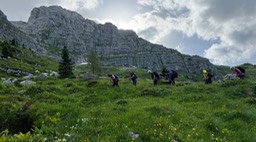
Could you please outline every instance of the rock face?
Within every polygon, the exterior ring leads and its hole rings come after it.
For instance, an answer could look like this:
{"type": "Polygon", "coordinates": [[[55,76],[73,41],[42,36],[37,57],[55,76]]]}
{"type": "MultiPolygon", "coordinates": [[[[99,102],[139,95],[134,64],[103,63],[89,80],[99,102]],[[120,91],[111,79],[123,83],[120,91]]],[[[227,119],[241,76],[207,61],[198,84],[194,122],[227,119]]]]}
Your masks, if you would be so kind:
{"type": "Polygon", "coordinates": [[[208,61],[210,60],[197,56],[192,56],[184,55],[173,49],[167,48],[161,45],[153,44],[139,37],[134,31],[128,30],[120,30],[114,25],[110,23],[98,24],[90,20],[82,18],[82,16],[75,12],[64,9],[58,6],[43,7],[43,6],[38,8],[34,8],[31,13],[31,15],[27,23],[25,22],[13,22],[13,24],[23,32],[34,38],[36,42],[46,49],[49,52],[47,53],[59,58],[63,46],[67,46],[73,60],[77,63],[87,62],[87,53],[90,51],[95,51],[104,65],[134,66],[143,68],[154,69],[161,69],[165,67],[185,70],[189,72],[199,72],[200,68],[208,68],[214,70],[215,67],[208,61]]]}
{"type": "Polygon", "coordinates": [[[29,48],[37,52],[38,52],[42,53],[46,51],[41,47],[38,44],[33,38],[29,36],[25,33],[20,30],[16,27],[10,22],[7,19],[7,18],[1,10],[0,11],[0,39],[11,40],[15,39],[20,46],[25,46],[23,47],[29,48]]]}

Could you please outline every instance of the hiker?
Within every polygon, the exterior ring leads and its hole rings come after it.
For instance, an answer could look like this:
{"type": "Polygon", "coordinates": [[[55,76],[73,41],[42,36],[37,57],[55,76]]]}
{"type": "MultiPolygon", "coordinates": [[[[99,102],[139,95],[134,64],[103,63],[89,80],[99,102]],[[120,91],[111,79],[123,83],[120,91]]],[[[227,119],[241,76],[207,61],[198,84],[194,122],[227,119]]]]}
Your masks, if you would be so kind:
{"type": "Polygon", "coordinates": [[[212,77],[215,75],[213,75],[205,69],[203,71],[203,75],[205,83],[206,84],[211,84],[212,82],[212,77]]]}
{"type": "Polygon", "coordinates": [[[118,83],[119,80],[118,75],[112,74],[108,74],[108,77],[110,77],[112,82],[112,86],[115,87],[115,86],[118,87],[119,86],[118,83]]]}
{"type": "Polygon", "coordinates": [[[157,72],[153,72],[150,70],[146,71],[150,74],[153,81],[153,85],[156,86],[158,82],[159,79],[160,81],[160,77],[158,73],[157,72]]]}
{"type": "Polygon", "coordinates": [[[234,75],[235,73],[237,78],[238,77],[242,79],[245,77],[245,69],[244,69],[241,67],[234,67],[236,68],[231,67],[231,69],[233,72],[234,75]]]}
{"type": "Polygon", "coordinates": [[[169,71],[169,84],[171,85],[175,85],[175,77],[176,79],[178,75],[176,71],[171,69],[169,71]]]}
{"type": "Polygon", "coordinates": [[[169,69],[165,67],[164,69],[163,67],[162,74],[159,75],[165,77],[166,80],[169,80],[169,69]]]}
{"type": "Polygon", "coordinates": [[[133,85],[136,86],[137,84],[137,76],[134,72],[130,71],[130,80],[132,80],[133,85]]]}

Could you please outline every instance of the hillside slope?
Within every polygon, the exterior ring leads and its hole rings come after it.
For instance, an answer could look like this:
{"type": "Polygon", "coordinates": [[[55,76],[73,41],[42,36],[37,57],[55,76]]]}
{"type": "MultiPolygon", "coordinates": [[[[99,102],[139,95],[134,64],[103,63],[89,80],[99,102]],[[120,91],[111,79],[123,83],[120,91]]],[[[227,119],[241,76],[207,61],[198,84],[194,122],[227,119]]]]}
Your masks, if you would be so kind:
{"type": "Polygon", "coordinates": [[[39,54],[34,51],[15,45],[10,45],[12,44],[7,41],[3,40],[0,39],[0,57],[1,55],[0,62],[0,77],[4,78],[9,77],[21,77],[25,76],[29,74],[33,74],[36,75],[40,73],[45,72],[48,70],[57,71],[58,66],[58,62],[46,56],[39,54]],[[2,58],[2,51],[6,43],[9,44],[10,48],[12,48],[13,52],[13,57],[11,58],[6,59],[2,58]]]}
{"type": "Polygon", "coordinates": [[[60,79],[48,79],[46,80],[37,80],[37,84],[28,86],[18,87],[14,85],[7,85],[0,83],[1,90],[0,93],[0,129],[2,132],[0,136],[0,141],[7,141],[11,142],[18,141],[98,141],[106,142],[113,141],[135,141],[142,142],[149,141],[153,142],[166,141],[188,141],[192,142],[205,141],[255,141],[256,126],[256,111],[255,107],[256,103],[256,95],[255,82],[248,80],[234,80],[216,84],[206,85],[202,83],[194,83],[190,84],[186,83],[178,82],[177,86],[170,86],[163,83],[152,89],[152,81],[143,79],[139,80],[137,87],[133,87],[131,83],[128,79],[121,79],[119,88],[113,88],[108,79],[103,79],[91,81],[90,82],[74,79],[58,80],[60,79]],[[30,129],[34,130],[28,133],[30,129]]]}
{"type": "MultiPolygon", "coordinates": [[[[8,142],[27,141],[35,141],[39,142],[52,141],[99,141],[103,142],[116,141],[135,141],[142,142],[149,141],[153,142],[166,141],[187,141],[191,142],[206,141],[255,141],[256,126],[256,88],[255,75],[256,67],[250,64],[241,65],[248,71],[248,75],[244,80],[238,79],[219,82],[214,81],[212,85],[206,85],[201,82],[193,82],[190,80],[179,80],[183,75],[181,72],[175,86],[166,85],[165,81],[160,81],[159,85],[154,87],[150,78],[145,69],[130,68],[104,67],[103,74],[112,73],[118,73],[120,78],[119,87],[113,88],[109,79],[103,76],[100,79],[87,81],[82,79],[34,78],[32,80],[36,83],[29,85],[21,85],[17,83],[7,84],[0,82],[0,141],[8,142]],[[127,77],[130,69],[137,73],[138,77],[138,84],[135,88],[127,77]]],[[[14,57],[7,60],[0,58],[0,68],[7,68],[16,69],[32,73],[36,71],[43,72],[47,70],[57,70],[58,65],[55,61],[45,57],[37,55],[32,51],[14,46],[15,52],[14,57]]],[[[0,77],[23,78],[0,71],[0,77]]],[[[227,67],[220,67],[223,73],[230,71],[227,67]]],[[[80,68],[76,68],[75,73],[87,70],[80,68]]],[[[0,49],[2,49],[2,41],[0,41],[0,49]]]]}

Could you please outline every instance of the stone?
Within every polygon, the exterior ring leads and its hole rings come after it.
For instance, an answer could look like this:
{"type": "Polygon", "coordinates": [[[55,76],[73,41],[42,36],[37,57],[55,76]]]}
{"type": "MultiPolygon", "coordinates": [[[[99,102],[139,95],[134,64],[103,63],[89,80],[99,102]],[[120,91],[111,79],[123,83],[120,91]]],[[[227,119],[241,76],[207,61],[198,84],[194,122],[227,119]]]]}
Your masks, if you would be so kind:
{"type": "Polygon", "coordinates": [[[33,74],[28,74],[28,75],[23,77],[24,80],[30,80],[34,78],[33,74]]]}
{"type": "Polygon", "coordinates": [[[16,81],[18,80],[16,78],[12,79],[14,78],[6,78],[8,79],[4,78],[1,78],[3,83],[6,84],[12,84],[16,81]]]}
{"type": "Polygon", "coordinates": [[[42,79],[44,78],[47,78],[48,77],[48,73],[42,73],[36,77],[42,79]]]}
{"type": "Polygon", "coordinates": [[[226,74],[223,78],[223,80],[230,80],[231,78],[231,80],[236,78],[236,74],[226,74]]]}
{"type": "Polygon", "coordinates": [[[23,80],[25,81],[22,81],[21,80],[20,85],[24,85],[22,86],[27,85],[31,85],[36,83],[36,82],[29,80],[23,80]]]}
{"type": "Polygon", "coordinates": [[[54,71],[51,71],[49,74],[50,76],[55,77],[59,77],[59,73],[54,71]]]}

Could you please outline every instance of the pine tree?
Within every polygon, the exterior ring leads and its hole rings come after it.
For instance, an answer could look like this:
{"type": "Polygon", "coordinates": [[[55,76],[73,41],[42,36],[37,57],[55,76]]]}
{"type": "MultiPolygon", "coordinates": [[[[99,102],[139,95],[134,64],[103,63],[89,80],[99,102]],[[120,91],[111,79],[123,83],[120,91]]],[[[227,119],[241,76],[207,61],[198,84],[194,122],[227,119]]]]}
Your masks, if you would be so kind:
{"type": "Polygon", "coordinates": [[[68,78],[72,76],[73,76],[72,67],[73,67],[71,61],[70,57],[69,56],[69,52],[66,46],[65,45],[62,51],[62,56],[61,54],[62,59],[59,63],[59,67],[58,71],[59,69],[60,78],[68,78]]]}
{"type": "Polygon", "coordinates": [[[4,41],[3,43],[3,47],[2,52],[3,58],[13,57],[13,51],[10,45],[7,41],[4,41]]]}
{"type": "Polygon", "coordinates": [[[12,46],[17,46],[18,45],[16,40],[14,39],[13,39],[10,41],[12,46]]]}
{"type": "Polygon", "coordinates": [[[88,55],[88,62],[87,60],[91,73],[96,74],[100,73],[101,69],[99,58],[97,57],[96,52],[92,51],[90,51],[88,55]]]}

